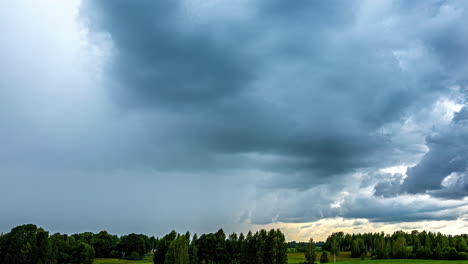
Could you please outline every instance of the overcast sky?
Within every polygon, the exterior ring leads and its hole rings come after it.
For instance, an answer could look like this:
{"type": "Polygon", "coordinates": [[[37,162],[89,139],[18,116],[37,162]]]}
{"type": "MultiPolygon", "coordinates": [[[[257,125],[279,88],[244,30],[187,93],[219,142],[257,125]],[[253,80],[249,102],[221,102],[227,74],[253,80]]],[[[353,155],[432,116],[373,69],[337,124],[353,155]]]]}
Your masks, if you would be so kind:
{"type": "Polygon", "coordinates": [[[289,239],[305,240],[311,235],[323,240],[331,231],[366,232],[423,229],[448,233],[468,233],[468,2],[463,0],[398,1],[226,0],[164,0],[158,1],[128,0],[48,0],[38,1],[19,0],[0,2],[0,217],[0,231],[6,232],[18,224],[33,223],[50,230],[70,233],[105,229],[118,234],[137,232],[160,236],[170,231],[212,232],[222,227],[229,232],[281,226],[289,239]]]}

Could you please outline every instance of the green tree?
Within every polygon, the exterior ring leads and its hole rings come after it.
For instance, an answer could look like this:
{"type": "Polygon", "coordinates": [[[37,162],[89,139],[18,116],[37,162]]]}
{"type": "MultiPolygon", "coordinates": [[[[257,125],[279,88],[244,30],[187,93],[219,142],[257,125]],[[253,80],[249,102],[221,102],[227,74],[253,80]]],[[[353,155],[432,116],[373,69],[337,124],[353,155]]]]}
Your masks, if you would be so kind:
{"type": "Polygon", "coordinates": [[[329,259],[327,251],[323,251],[320,257],[320,263],[328,263],[329,261],[329,259]]]}
{"type": "Polygon", "coordinates": [[[443,258],[441,245],[440,244],[436,244],[438,245],[434,248],[433,253],[433,254],[432,258],[436,260],[441,260],[443,258]]]}
{"type": "Polygon", "coordinates": [[[169,248],[166,254],[165,260],[165,264],[190,264],[189,253],[189,242],[186,236],[180,236],[170,243],[169,248]]]}
{"type": "Polygon", "coordinates": [[[133,233],[122,237],[117,247],[121,253],[122,257],[128,257],[133,252],[137,252],[141,258],[142,258],[147,251],[146,248],[146,242],[143,236],[141,235],[135,234],[133,233]]]}
{"type": "Polygon", "coordinates": [[[219,229],[215,234],[216,239],[216,243],[215,254],[214,259],[215,263],[226,263],[227,256],[226,247],[225,248],[226,242],[226,236],[223,230],[224,229],[219,229]]]}
{"type": "Polygon", "coordinates": [[[200,262],[211,263],[215,263],[216,252],[215,252],[217,245],[217,237],[212,233],[208,233],[210,234],[205,234],[201,235],[197,242],[199,257],[200,262]]]}
{"type": "Polygon", "coordinates": [[[107,232],[106,231],[102,231],[90,238],[90,244],[95,250],[95,256],[98,258],[108,258],[110,254],[111,251],[116,247],[118,240],[119,239],[115,236],[111,235],[107,232]]]}
{"type": "Polygon", "coordinates": [[[134,251],[131,254],[126,257],[126,259],[131,260],[140,260],[142,258],[138,252],[134,251]]]}
{"type": "Polygon", "coordinates": [[[198,239],[197,233],[196,235],[195,233],[190,244],[189,248],[189,252],[190,264],[197,264],[199,263],[198,252],[198,248],[196,244],[198,239]]]}
{"type": "Polygon", "coordinates": [[[334,262],[336,262],[336,256],[339,254],[340,250],[338,238],[335,236],[333,236],[330,242],[330,251],[333,255],[334,262]]]}
{"type": "Polygon", "coordinates": [[[276,260],[276,264],[285,264],[288,262],[287,257],[287,245],[285,237],[283,233],[278,229],[276,229],[276,237],[277,249],[276,260]]]}
{"type": "Polygon", "coordinates": [[[42,228],[38,228],[36,234],[37,243],[38,251],[38,263],[47,264],[52,264],[56,256],[55,252],[53,250],[49,237],[49,233],[43,229],[42,228]]]}
{"type": "Polygon", "coordinates": [[[7,245],[3,262],[10,264],[22,264],[37,263],[39,259],[39,248],[37,244],[37,236],[38,230],[36,226],[31,224],[18,226],[12,229],[8,237],[7,245]]]}
{"type": "Polygon", "coordinates": [[[71,255],[71,259],[70,261],[71,263],[88,264],[92,264],[94,260],[95,251],[94,250],[90,245],[83,241],[76,241],[72,247],[71,255]]]}
{"type": "Polygon", "coordinates": [[[351,248],[351,257],[356,258],[360,256],[361,254],[361,252],[359,246],[358,240],[356,239],[357,240],[353,240],[351,248]]]}
{"type": "Polygon", "coordinates": [[[1,234],[0,237],[0,264],[2,264],[5,262],[3,261],[7,252],[7,250],[9,246],[9,240],[10,234],[8,233],[6,234],[1,234]]]}
{"type": "Polygon", "coordinates": [[[228,238],[226,241],[226,245],[227,259],[228,263],[239,263],[240,259],[240,252],[239,241],[238,237],[236,233],[232,233],[228,238]]]}
{"type": "Polygon", "coordinates": [[[156,246],[156,250],[154,254],[153,261],[156,264],[164,264],[165,262],[165,256],[169,248],[171,242],[176,239],[177,235],[178,235],[176,231],[173,230],[168,234],[159,240],[156,246]]]}
{"type": "Polygon", "coordinates": [[[452,240],[453,242],[453,247],[455,247],[458,252],[468,252],[468,247],[465,238],[461,236],[457,235],[458,236],[454,236],[452,240]]]}
{"type": "Polygon", "coordinates": [[[398,259],[406,259],[408,256],[408,252],[406,244],[406,240],[404,236],[399,236],[395,241],[392,248],[392,257],[398,259]]]}
{"type": "Polygon", "coordinates": [[[385,241],[385,245],[383,253],[383,258],[386,259],[390,258],[391,250],[392,250],[391,243],[390,241],[385,241]]]}
{"type": "Polygon", "coordinates": [[[51,243],[52,249],[53,252],[56,257],[56,263],[61,264],[66,263],[70,263],[71,257],[71,249],[70,240],[68,236],[69,235],[64,235],[57,233],[53,235],[52,234],[49,239],[51,243]]]}
{"type": "Polygon", "coordinates": [[[314,241],[313,238],[310,238],[309,240],[309,244],[308,244],[304,253],[305,255],[306,263],[308,264],[312,264],[315,262],[316,258],[316,246],[314,241]]]}
{"type": "Polygon", "coordinates": [[[266,246],[265,244],[267,235],[266,230],[263,229],[257,232],[256,232],[254,236],[256,241],[256,262],[254,263],[261,264],[265,264],[266,246]]]}

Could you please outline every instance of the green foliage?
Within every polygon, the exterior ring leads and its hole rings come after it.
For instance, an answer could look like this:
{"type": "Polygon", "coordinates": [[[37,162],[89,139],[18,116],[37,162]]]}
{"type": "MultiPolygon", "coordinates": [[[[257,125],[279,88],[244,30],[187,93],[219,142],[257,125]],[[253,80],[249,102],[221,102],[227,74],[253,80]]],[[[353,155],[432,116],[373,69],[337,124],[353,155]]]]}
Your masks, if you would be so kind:
{"type": "Polygon", "coordinates": [[[406,245],[406,241],[405,237],[401,236],[397,238],[393,244],[392,251],[392,257],[396,259],[404,259],[408,258],[408,250],[406,245]]]}
{"type": "Polygon", "coordinates": [[[195,234],[192,239],[191,243],[189,247],[189,252],[190,264],[197,264],[199,263],[198,252],[198,248],[196,245],[198,238],[196,234],[195,234]]]}
{"type": "Polygon", "coordinates": [[[109,234],[105,231],[101,231],[90,239],[90,244],[95,250],[95,256],[98,258],[105,258],[110,257],[110,252],[115,249],[116,246],[118,242],[118,238],[115,236],[109,234]]]}
{"type": "Polygon", "coordinates": [[[174,230],[159,240],[156,246],[156,252],[154,253],[153,262],[156,264],[164,264],[165,262],[166,254],[169,248],[170,243],[174,240],[176,239],[177,234],[174,230]]]}
{"type": "Polygon", "coordinates": [[[147,252],[146,247],[145,236],[140,234],[135,234],[133,233],[122,237],[120,241],[117,246],[118,250],[123,254],[121,255],[127,257],[133,252],[137,252],[141,258],[147,252]]]}
{"type": "Polygon", "coordinates": [[[70,262],[73,263],[88,264],[92,264],[94,260],[95,250],[90,245],[85,242],[81,241],[77,241],[72,247],[71,256],[70,262]]]}
{"type": "Polygon", "coordinates": [[[118,251],[114,249],[115,250],[111,250],[109,254],[109,258],[120,258],[120,254],[119,251],[118,251]]]}
{"type": "Polygon", "coordinates": [[[166,254],[165,259],[165,264],[190,264],[189,253],[189,242],[186,236],[180,236],[170,243],[169,248],[166,254]]]}
{"type": "Polygon", "coordinates": [[[359,257],[361,254],[361,249],[360,249],[358,240],[354,240],[352,243],[351,250],[351,256],[355,258],[359,257]]]}
{"type": "Polygon", "coordinates": [[[138,252],[134,251],[127,257],[127,259],[132,260],[138,260],[142,259],[142,255],[141,257],[140,254],[138,252]]]}
{"type": "Polygon", "coordinates": [[[323,251],[320,258],[320,263],[328,263],[329,261],[329,257],[327,251],[323,251]]]}
{"type": "Polygon", "coordinates": [[[308,264],[312,264],[315,262],[316,258],[316,246],[314,241],[313,238],[311,238],[310,237],[309,242],[308,246],[305,249],[304,256],[305,254],[306,263],[308,264]]]}
{"type": "MultiPolygon", "coordinates": [[[[235,264],[283,264],[288,263],[288,245],[285,240],[284,234],[279,230],[261,230],[255,233],[249,232],[247,236],[232,234],[227,237],[222,229],[214,233],[204,234],[199,238],[195,234],[190,242],[190,233],[180,234],[174,231],[159,239],[140,234],[130,234],[119,238],[104,231],[94,234],[90,232],[70,235],[56,234],[49,236],[48,232],[33,225],[24,225],[13,228],[9,234],[0,234],[0,264],[82,264],[92,264],[95,256],[121,258],[127,258],[118,263],[148,263],[149,256],[143,259],[147,253],[155,249],[153,263],[202,264],[214,264],[218,263],[235,264]]],[[[346,234],[342,232],[334,233],[324,242],[320,243],[324,250],[320,257],[321,262],[328,262],[330,251],[334,258],[339,252],[343,252],[338,257],[338,261],[350,261],[351,257],[365,259],[367,252],[371,252],[372,259],[405,258],[434,259],[438,264],[437,260],[463,260],[468,259],[468,235],[448,236],[437,233],[414,231],[410,233],[399,231],[389,235],[382,233],[346,234]]],[[[315,244],[311,239],[309,242],[289,243],[294,245],[293,250],[302,245],[304,253],[292,253],[292,263],[314,263],[317,258],[315,244]]]]}

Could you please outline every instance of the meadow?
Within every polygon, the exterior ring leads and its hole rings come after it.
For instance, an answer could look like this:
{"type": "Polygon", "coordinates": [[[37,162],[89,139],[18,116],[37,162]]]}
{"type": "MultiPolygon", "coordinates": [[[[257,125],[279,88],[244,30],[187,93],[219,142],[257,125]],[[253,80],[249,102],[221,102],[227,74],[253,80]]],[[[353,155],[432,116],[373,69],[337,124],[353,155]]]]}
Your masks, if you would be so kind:
{"type": "MultiPolygon", "coordinates": [[[[343,252],[337,257],[337,261],[341,264],[381,264],[379,263],[388,264],[468,264],[468,260],[429,260],[407,259],[397,259],[375,260],[365,259],[367,260],[362,260],[358,258],[350,258],[350,252],[343,252]]],[[[114,259],[95,259],[94,264],[153,264],[152,256],[150,256],[138,261],[114,259]]],[[[296,264],[303,263],[305,259],[303,253],[288,253],[288,264],[296,264]]],[[[318,258],[320,257],[320,253],[318,253],[318,258]]],[[[330,263],[334,263],[333,262],[332,258],[330,263]]],[[[315,263],[319,263],[318,261],[315,263]]]]}
{"type": "MultiPolygon", "coordinates": [[[[341,264],[378,264],[382,263],[387,264],[468,264],[468,260],[430,260],[408,259],[392,259],[376,260],[372,260],[368,257],[366,260],[362,260],[359,258],[351,258],[351,252],[341,252],[337,257],[337,261],[341,264]]],[[[304,263],[305,259],[303,253],[288,253],[288,264],[295,264],[304,263]]],[[[317,253],[317,259],[316,263],[319,263],[320,255],[322,253],[317,253]]],[[[334,257],[330,256],[330,263],[333,263],[333,258],[334,257]]]]}

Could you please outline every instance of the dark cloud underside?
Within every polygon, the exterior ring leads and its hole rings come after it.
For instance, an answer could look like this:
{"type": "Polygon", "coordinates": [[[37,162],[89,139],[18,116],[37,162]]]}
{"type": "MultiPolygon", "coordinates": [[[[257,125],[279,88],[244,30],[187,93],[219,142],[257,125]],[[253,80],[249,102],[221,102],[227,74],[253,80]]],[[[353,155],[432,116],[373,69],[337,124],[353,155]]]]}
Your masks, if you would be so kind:
{"type": "MultiPolygon", "coordinates": [[[[468,6],[465,1],[282,1],[278,0],[238,1],[163,0],[159,1],[84,0],[69,13],[69,26],[62,25],[60,14],[44,21],[51,9],[40,5],[30,10],[20,3],[0,9],[0,30],[12,33],[0,46],[1,61],[0,96],[0,175],[5,175],[8,194],[0,194],[0,209],[23,221],[35,218],[47,223],[47,215],[61,215],[61,200],[70,204],[64,214],[67,221],[84,212],[83,228],[115,218],[116,205],[111,200],[113,192],[129,194],[120,201],[123,211],[145,211],[144,224],[131,217],[124,218],[146,228],[162,216],[158,232],[171,225],[189,229],[191,215],[203,209],[217,216],[206,221],[201,213],[195,219],[198,230],[207,231],[214,225],[312,221],[329,217],[365,218],[375,222],[385,222],[460,219],[467,214],[468,158],[467,94],[468,6]],[[16,207],[27,209],[28,200],[39,196],[46,203],[54,204],[38,216],[14,212],[16,207]],[[173,203],[184,205],[185,212],[180,212],[162,202],[166,196],[176,193],[173,203]],[[20,188],[28,179],[42,190],[20,188]],[[388,168],[410,167],[407,172],[387,173],[388,168]],[[5,202],[5,196],[13,199],[12,206],[5,202]],[[81,197],[79,190],[85,190],[87,197],[81,197]]],[[[127,230],[124,222],[113,225],[116,230],[127,230]]]]}

